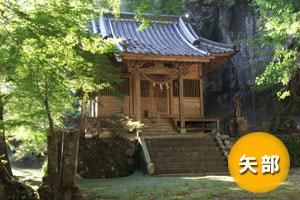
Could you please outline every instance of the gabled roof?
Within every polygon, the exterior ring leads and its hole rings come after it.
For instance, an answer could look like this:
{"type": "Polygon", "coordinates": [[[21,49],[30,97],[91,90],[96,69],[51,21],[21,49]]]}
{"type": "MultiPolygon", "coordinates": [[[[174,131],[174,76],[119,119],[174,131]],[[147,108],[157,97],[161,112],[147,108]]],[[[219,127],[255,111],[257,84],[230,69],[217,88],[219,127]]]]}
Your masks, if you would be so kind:
{"type": "Polygon", "coordinates": [[[113,15],[109,13],[107,13],[100,16],[98,20],[92,22],[92,28],[94,33],[99,33],[104,38],[110,37],[115,38],[122,38],[122,42],[118,44],[118,48],[122,53],[134,54],[171,56],[181,56],[204,57],[214,56],[220,54],[233,54],[236,52],[234,46],[216,42],[206,39],[197,35],[189,22],[177,16],[160,16],[162,20],[158,20],[154,15],[147,15],[151,20],[150,26],[140,31],[137,30],[141,23],[141,22],[134,20],[134,13],[121,13],[120,19],[115,19],[113,15]]]}

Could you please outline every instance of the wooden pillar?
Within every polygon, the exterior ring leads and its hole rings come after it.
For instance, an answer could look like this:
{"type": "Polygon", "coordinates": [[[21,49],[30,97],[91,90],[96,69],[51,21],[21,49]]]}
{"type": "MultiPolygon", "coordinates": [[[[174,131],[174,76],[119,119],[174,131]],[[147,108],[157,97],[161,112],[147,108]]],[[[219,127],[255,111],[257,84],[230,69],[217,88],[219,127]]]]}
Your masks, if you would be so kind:
{"type": "Polygon", "coordinates": [[[134,98],[133,83],[133,76],[134,76],[131,72],[129,79],[129,110],[130,116],[133,116],[134,114],[134,98]]]}
{"type": "Polygon", "coordinates": [[[154,102],[154,88],[152,83],[150,81],[149,84],[149,97],[150,103],[149,108],[150,106],[149,110],[149,114],[148,112],[150,118],[153,118],[155,116],[154,107],[155,109],[154,102]]]}
{"type": "Polygon", "coordinates": [[[138,71],[135,71],[134,74],[134,85],[133,83],[134,91],[134,107],[135,117],[137,121],[140,121],[141,119],[141,95],[140,91],[141,93],[140,84],[140,75],[138,71]]]}
{"type": "Polygon", "coordinates": [[[204,98],[203,91],[204,93],[203,80],[203,65],[199,66],[199,72],[200,78],[199,76],[200,94],[200,117],[203,118],[204,118],[204,98]]]}
{"type": "Polygon", "coordinates": [[[181,133],[185,133],[186,132],[185,127],[184,106],[184,97],[183,80],[183,76],[181,73],[179,76],[179,113],[180,127],[180,131],[181,133]]]}
{"type": "Polygon", "coordinates": [[[171,117],[173,114],[172,110],[173,104],[173,81],[171,81],[169,87],[169,106],[170,112],[169,113],[171,117]]]}
{"type": "Polygon", "coordinates": [[[101,97],[100,90],[97,94],[97,117],[100,118],[101,118],[101,107],[100,109],[101,105],[101,97]]]}

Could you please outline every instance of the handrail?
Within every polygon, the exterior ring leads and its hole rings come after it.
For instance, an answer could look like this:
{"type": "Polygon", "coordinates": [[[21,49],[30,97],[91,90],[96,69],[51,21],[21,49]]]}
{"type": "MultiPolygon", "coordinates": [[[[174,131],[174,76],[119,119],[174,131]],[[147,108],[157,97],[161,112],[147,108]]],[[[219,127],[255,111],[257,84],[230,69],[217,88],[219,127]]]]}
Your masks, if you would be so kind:
{"type": "Polygon", "coordinates": [[[151,161],[150,155],[145,141],[144,138],[141,137],[139,133],[138,131],[137,136],[138,141],[142,148],[143,153],[147,166],[147,171],[148,175],[153,175],[155,170],[154,165],[151,161]]]}

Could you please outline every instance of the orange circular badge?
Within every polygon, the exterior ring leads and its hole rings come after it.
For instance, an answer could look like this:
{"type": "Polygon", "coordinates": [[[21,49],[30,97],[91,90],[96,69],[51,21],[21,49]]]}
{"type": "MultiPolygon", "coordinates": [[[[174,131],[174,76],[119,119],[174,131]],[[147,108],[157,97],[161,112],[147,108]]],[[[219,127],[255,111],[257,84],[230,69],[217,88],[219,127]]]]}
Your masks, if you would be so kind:
{"type": "Polygon", "coordinates": [[[246,135],[240,138],[233,146],[228,156],[228,165],[230,174],[238,185],[242,188],[248,191],[258,193],[268,192],[276,188],[284,181],[288,174],[290,165],[290,160],[288,151],[282,141],[273,135],[268,133],[260,132],[254,132],[246,135]]]}

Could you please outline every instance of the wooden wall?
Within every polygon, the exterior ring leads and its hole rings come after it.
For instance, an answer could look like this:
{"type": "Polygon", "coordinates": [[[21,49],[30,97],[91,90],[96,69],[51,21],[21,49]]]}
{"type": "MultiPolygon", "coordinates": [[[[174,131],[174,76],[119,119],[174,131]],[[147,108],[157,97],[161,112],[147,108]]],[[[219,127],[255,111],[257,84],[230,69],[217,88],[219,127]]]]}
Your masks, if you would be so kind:
{"type": "MultiPolygon", "coordinates": [[[[184,97],[184,103],[185,117],[192,118],[196,118],[200,117],[200,103],[199,98],[195,97],[184,97]]],[[[174,118],[178,118],[179,116],[179,98],[177,97],[173,97],[172,102],[171,101],[172,105],[171,117],[174,118]]]]}
{"type": "Polygon", "coordinates": [[[100,115],[100,117],[108,117],[112,114],[114,113],[123,111],[125,113],[123,114],[129,115],[129,98],[128,96],[123,99],[123,100],[117,97],[113,96],[100,96],[100,106],[98,107],[99,111],[98,112],[100,115]]]}
{"type": "MultiPolygon", "coordinates": [[[[130,115],[130,110],[132,111],[134,109],[130,109],[130,98],[133,100],[133,98],[126,97],[122,100],[116,97],[112,96],[99,96],[101,104],[99,108],[100,117],[109,117],[112,113],[119,112],[123,111],[126,115],[130,115]]],[[[200,101],[201,97],[184,97],[184,103],[185,117],[190,118],[196,118],[200,117],[201,113],[201,105],[200,101]]],[[[196,64],[194,65],[188,66],[188,73],[184,75],[184,79],[194,79],[198,80],[201,75],[201,66],[196,64]]],[[[179,118],[179,97],[175,97],[172,95],[170,95],[170,117],[179,118]]],[[[156,109],[155,105],[151,105],[151,100],[147,97],[141,97],[141,113],[142,119],[146,110],[150,116],[152,114],[150,110],[153,109],[156,109]]],[[[155,114],[156,110],[154,110],[155,114]]],[[[169,93],[172,94],[172,92],[169,93]]]]}

